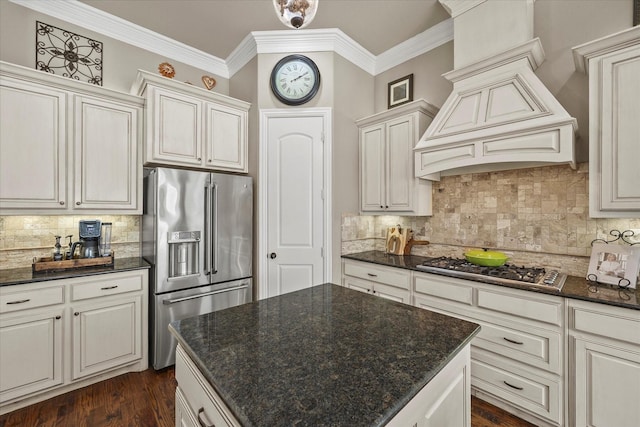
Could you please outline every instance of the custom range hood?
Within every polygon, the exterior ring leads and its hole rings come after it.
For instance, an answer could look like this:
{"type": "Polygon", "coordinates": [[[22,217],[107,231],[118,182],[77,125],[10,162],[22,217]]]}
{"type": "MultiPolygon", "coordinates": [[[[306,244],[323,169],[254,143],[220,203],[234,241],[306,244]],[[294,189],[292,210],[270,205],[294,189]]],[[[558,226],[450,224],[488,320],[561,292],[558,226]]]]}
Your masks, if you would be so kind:
{"type": "Polygon", "coordinates": [[[454,70],[442,75],[453,83],[453,91],[415,147],[415,176],[421,178],[438,180],[440,176],[521,168],[557,163],[575,165],[574,147],[577,124],[533,72],[544,61],[544,53],[539,38],[533,38],[533,0],[506,1],[502,0],[439,0],[454,19],[454,70]]]}

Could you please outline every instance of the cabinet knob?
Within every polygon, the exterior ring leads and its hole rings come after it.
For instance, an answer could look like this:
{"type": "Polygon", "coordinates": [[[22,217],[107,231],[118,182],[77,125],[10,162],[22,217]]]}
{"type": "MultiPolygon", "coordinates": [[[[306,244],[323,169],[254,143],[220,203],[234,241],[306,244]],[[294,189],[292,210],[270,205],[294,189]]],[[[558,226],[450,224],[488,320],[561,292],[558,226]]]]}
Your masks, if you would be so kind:
{"type": "Polygon", "coordinates": [[[74,312],[74,316],[79,316],[80,313],[78,312],[74,312]]]}
{"type": "Polygon", "coordinates": [[[381,210],[383,207],[383,205],[380,205],[381,210]]]}
{"type": "Polygon", "coordinates": [[[81,202],[79,201],[74,204],[78,205],[81,205],[81,202]]]}
{"type": "Polygon", "coordinates": [[[197,160],[200,161],[201,161],[201,157],[198,157],[197,160]]]}
{"type": "Polygon", "coordinates": [[[60,205],[64,205],[66,203],[64,201],[60,201],[59,203],[60,205]]]}
{"type": "Polygon", "coordinates": [[[59,315],[55,316],[56,321],[57,320],[60,320],[62,318],[60,317],[62,316],[59,315]]]}
{"type": "Polygon", "coordinates": [[[385,209],[388,209],[390,207],[387,205],[386,204],[385,209]]]}
{"type": "Polygon", "coordinates": [[[210,163],[213,161],[210,159],[208,159],[208,162],[210,163]]]}

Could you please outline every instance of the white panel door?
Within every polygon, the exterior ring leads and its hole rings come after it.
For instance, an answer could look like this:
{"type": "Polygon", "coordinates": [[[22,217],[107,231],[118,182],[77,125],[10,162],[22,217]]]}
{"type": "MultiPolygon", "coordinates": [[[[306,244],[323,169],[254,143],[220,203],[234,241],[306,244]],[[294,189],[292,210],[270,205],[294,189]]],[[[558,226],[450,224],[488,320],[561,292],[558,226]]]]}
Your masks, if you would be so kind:
{"type": "Polygon", "coordinates": [[[324,282],[323,246],[324,242],[323,163],[324,150],[322,138],[324,125],[322,116],[311,117],[269,117],[267,147],[267,205],[268,291],[268,297],[290,292],[316,285],[324,282]]]}

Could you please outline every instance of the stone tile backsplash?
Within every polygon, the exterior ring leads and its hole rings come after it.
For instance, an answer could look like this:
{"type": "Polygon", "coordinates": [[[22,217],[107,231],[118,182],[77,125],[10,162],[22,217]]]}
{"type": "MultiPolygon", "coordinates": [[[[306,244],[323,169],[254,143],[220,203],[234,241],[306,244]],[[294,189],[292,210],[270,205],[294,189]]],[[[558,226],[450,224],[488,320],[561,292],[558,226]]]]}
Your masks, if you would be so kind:
{"type": "Polygon", "coordinates": [[[564,165],[445,177],[433,184],[433,215],[429,217],[363,216],[356,214],[344,214],[342,221],[342,253],[351,253],[374,249],[383,250],[387,227],[398,224],[413,229],[418,240],[429,240],[431,245],[414,247],[411,253],[429,256],[452,256],[461,257],[465,249],[471,247],[492,248],[507,252],[515,264],[536,265],[559,269],[572,275],[585,276],[588,268],[592,240],[599,238],[607,239],[611,230],[636,230],[635,238],[640,239],[640,218],[616,219],[593,219],[589,217],[588,198],[588,163],[582,163],[576,170],[564,165]]]}
{"type": "Polygon", "coordinates": [[[73,241],[78,240],[78,222],[83,219],[99,219],[104,222],[112,222],[112,246],[117,258],[140,256],[141,240],[140,234],[141,216],[119,215],[75,216],[61,215],[59,216],[0,216],[0,269],[18,268],[31,266],[34,257],[37,258],[50,256],[55,244],[55,235],[60,235],[63,248],[67,245],[65,236],[73,234],[73,241]]]}

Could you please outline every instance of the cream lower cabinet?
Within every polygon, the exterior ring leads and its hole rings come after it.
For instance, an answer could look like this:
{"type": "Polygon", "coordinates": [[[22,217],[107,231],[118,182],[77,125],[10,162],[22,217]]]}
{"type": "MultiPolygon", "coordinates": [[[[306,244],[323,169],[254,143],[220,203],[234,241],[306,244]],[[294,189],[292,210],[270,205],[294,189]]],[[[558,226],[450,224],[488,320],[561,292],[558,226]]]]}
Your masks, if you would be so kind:
{"type": "Polygon", "coordinates": [[[249,103],[140,70],[131,90],[146,98],[146,138],[144,156],[144,163],[148,165],[167,165],[247,173],[248,169],[247,159],[248,151],[248,117],[249,103]]]}
{"type": "Polygon", "coordinates": [[[589,204],[591,217],[613,217],[636,218],[640,213],[640,169],[637,164],[640,157],[640,145],[637,140],[640,133],[640,72],[640,25],[573,48],[577,69],[589,74],[589,204]]]}
{"type": "Polygon", "coordinates": [[[471,342],[471,386],[475,395],[540,426],[555,426],[564,425],[564,367],[564,307],[562,298],[448,277],[425,273],[413,272],[413,304],[419,307],[468,320],[481,325],[481,331],[471,342]]]}
{"type": "Polygon", "coordinates": [[[569,322],[570,352],[569,367],[573,381],[570,385],[570,425],[578,427],[586,426],[601,427],[609,426],[624,427],[635,427],[640,425],[640,406],[637,401],[640,394],[640,311],[570,300],[568,304],[569,322]]]}
{"type": "Polygon", "coordinates": [[[148,270],[135,270],[68,279],[0,287],[0,414],[11,411],[115,375],[147,369],[147,302],[148,270]]]}
{"type": "Polygon", "coordinates": [[[399,302],[410,304],[411,299],[410,290],[410,281],[411,273],[410,271],[397,268],[385,267],[369,263],[349,260],[343,260],[343,286],[363,292],[370,293],[377,296],[399,302]]]}
{"type": "Polygon", "coordinates": [[[363,213],[376,214],[432,215],[431,181],[415,178],[413,148],[416,143],[438,110],[422,99],[357,121],[360,134],[360,156],[359,160],[360,174],[360,209],[363,213]]]}
{"type": "Polygon", "coordinates": [[[143,102],[140,98],[0,61],[0,214],[26,214],[105,213],[138,214],[142,212],[142,169],[139,161],[142,150],[139,144],[142,129],[139,125],[143,102]]]}
{"type": "Polygon", "coordinates": [[[63,384],[63,357],[65,312],[64,301],[65,289],[63,285],[57,284],[41,288],[30,286],[0,287],[0,406],[5,402],[57,386],[63,384]]]}

